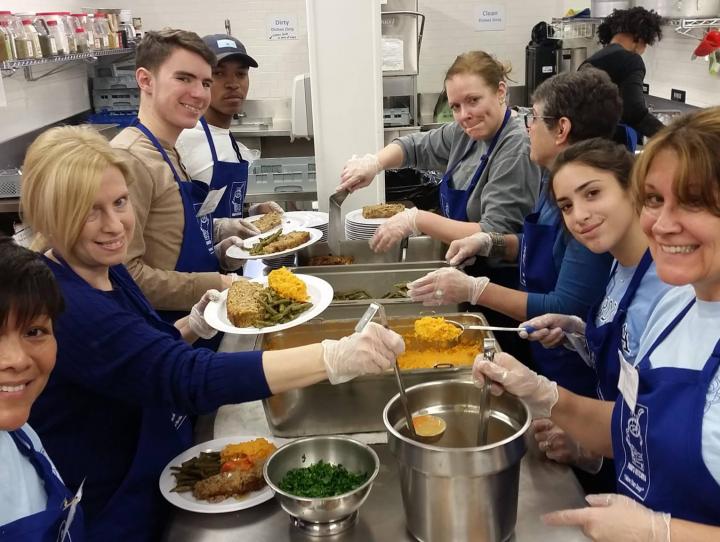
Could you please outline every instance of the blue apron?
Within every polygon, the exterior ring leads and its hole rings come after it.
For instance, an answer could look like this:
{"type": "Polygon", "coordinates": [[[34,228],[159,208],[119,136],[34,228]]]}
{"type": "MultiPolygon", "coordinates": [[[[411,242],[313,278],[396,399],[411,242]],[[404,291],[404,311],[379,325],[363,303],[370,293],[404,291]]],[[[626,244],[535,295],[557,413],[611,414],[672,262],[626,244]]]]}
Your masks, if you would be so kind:
{"type": "Polygon", "coordinates": [[[248,162],[243,159],[236,141],[233,136],[229,135],[231,143],[239,162],[228,162],[218,160],[217,154],[212,135],[205,118],[201,117],[200,122],[205,132],[213,162],[213,173],[209,186],[210,190],[216,190],[227,187],[216,209],[213,213],[213,218],[241,218],[243,214],[243,205],[248,183],[248,162]]]}
{"type": "Polygon", "coordinates": [[[624,143],[629,152],[634,153],[637,147],[639,136],[637,131],[628,125],[619,122],[618,126],[618,130],[623,134],[624,138],[624,143]]]}
{"type": "Polygon", "coordinates": [[[618,382],[620,370],[618,352],[621,347],[623,328],[629,307],[647,271],[652,263],[652,257],[649,250],[646,250],[634,273],[626,291],[622,298],[612,321],[598,327],[595,325],[596,317],[602,303],[602,300],[591,308],[588,315],[585,334],[589,350],[593,360],[598,379],[598,396],[601,400],[614,401],[618,395],[618,382]]]}
{"type": "MultiPolygon", "coordinates": [[[[520,288],[530,293],[546,294],[554,290],[558,277],[555,267],[553,248],[558,237],[564,235],[560,213],[552,224],[539,224],[542,207],[549,204],[544,183],[541,188],[540,201],[537,211],[530,214],[525,218],[520,246],[520,288]]],[[[590,397],[596,396],[597,381],[595,371],[586,364],[577,353],[562,346],[547,349],[537,342],[530,342],[530,347],[538,372],[573,392],[590,397]]]]}
{"type": "MultiPolygon", "coordinates": [[[[163,147],[151,131],[136,118],[131,126],[137,127],[153,144],[170,168],[177,183],[183,206],[184,221],[183,240],[177,262],[174,270],[180,272],[220,272],[219,262],[215,254],[213,236],[213,213],[207,214],[201,217],[196,217],[197,213],[208,195],[210,188],[207,184],[199,180],[183,181],[180,177],[163,147]]],[[[167,322],[172,323],[187,315],[189,311],[179,311],[161,310],[157,313],[167,322]]],[[[194,347],[206,347],[216,350],[222,338],[222,334],[218,333],[214,338],[207,341],[200,339],[194,343],[194,347]]]]}
{"type": "Polygon", "coordinates": [[[511,114],[510,109],[506,109],[505,115],[502,123],[498,131],[493,137],[486,153],[482,155],[479,165],[468,186],[465,190],[451,189],[452,173],[458,166],[472,151],[477,143],[477,141],[472,141],[465,152],[457,162],[447,169],[441,181],[439,190],[441,209],[444,216],[451,219],[465,222],[469,221],[467,213],[467,203],[472,193],[483,173],[487,165],[489,158],[493,151],[500,137],[503,130],[509,121],[511,114]]]}
{"type": "Polygon", "coordinates": [[[77,504],[79,497],[74,499],[72,495],[55,473],[51,464],[45,456],[34,449],[32,442],[22,429],[8,432],[19,450],[30,462],[36,470],[43,483],[47,496],[47,504],[45,510],[4,525],[0,526],[0,540],[7,542],[80,542],[85,541],[82,510],[77,504]]]}
{"type": "Polygon", "coordinates": [[[705,465],[702,455],[702,427],[707,393],[720,365],[720,340],[716,344],[710,357],[701,370],[667,367],[651,368],[650,356],[684,317],[696,301],[692,300],[661,334],[637,366],[639,382],[636,410],[633,415],[621,394],[616,401],[612,418],[613,447],[619,491],[656,511],[667,512],[676,518],[713,525],[720,525],[720,487],[705,465]]]}

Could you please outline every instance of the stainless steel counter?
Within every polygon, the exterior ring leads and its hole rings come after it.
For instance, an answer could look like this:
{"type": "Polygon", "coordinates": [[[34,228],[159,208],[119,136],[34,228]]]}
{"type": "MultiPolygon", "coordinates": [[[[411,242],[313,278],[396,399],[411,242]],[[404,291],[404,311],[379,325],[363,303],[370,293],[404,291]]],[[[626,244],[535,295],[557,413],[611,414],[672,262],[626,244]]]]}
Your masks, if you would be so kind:
{"type": "MultiPolygon", "coordinates": [[[[570,469],[542,459],[536,447],[531,446],[521,465],[518,518],[514,541],[519,542],[541,541],[572,542],[587,540],[579,529],[550,527],[543,524],[540,518],[541,514],[560,509],[582,507],[584,503],[582,490],[570,469]]],[[[228,541],[270,542],[323,540],[306,535],[290,524],[289,517],[274,499],[250,509],[226,514],[201,514],[178,510],[174,512],[163,540],[169,542],[223,542],[228,541]]],[[[373,444],[381,462],[381,469],[367,500],[361,508],[357,524],[348,531],[326,539],[339,542],[408,541],[414,540],[406,530],[396,463],[386,444],[373,444]]],[[[270,434],[260,402],[241,405],[230,405],[219,409],[216,418],[202,417],[196,429],[196,438],[199,442],[211,439],[241,434],[270,434]]],[[[255,336],[226,336],[221,346],[222,351],[251,350],[255,336]]],[[[362,434],[360,438],[367,441],[368,435],[382,438],[383,434],[362,434]]]]}

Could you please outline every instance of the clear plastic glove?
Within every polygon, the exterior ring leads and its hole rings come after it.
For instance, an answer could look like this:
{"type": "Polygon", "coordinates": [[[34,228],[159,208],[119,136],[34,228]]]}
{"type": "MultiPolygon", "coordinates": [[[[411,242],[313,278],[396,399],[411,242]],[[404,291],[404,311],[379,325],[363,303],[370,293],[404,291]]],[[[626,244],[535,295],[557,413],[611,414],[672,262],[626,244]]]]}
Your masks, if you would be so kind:
{"type": "Polygon", "coordinates": [[[218,301],[221,293],[214,289],[210,289],[204,293],[199,302],[193,306],[189,315],[188,326],[193,333],[204,339],[209,339],[213,337],[217,334],[217,330],[211,327],[205,320],[204,315],[204,311],[210,301],[218,301]]]}
{"type": "Polygon", "coordinates": [[[219,242],[231,237],[239,237],[243,239],[257,235],[261,233],[259,229],[250,222],[244,219],[238,218],[219,218],[213,220],[214,236],[215,241],[219,242]]]}
{"type": "Polygon", "coordinates": [[[549,313],[523,322],[519,327],[524,328],[532,327],[535,331],[529,334],[526,330],[519,331],[520,337],[533,341],[538,341],[547,348],[552,348],[561,344],[565,339],[565,333],[574,333],[580,335],[584,335],[586,326],[585,322],[577,316],[549,313]]]}
{"type": "Polygon", "coordinates": [[[532,422],[534,437],[540,450],[545,453],[547,458],[556,462],[575,466],[591,474],[597,474],[601,469],[603,462],[603,457],[592,453],[584,449],[562,429],[549,419],[539,419],[532,422]]]}
{"type": "Polygon", "coordinates": [[[323,359],[330,384],[339,384],[361,375],[380,373],[392,367],[395,360],[405,349],[404,341],[400,335],[371,321],[362,332],[353,334],[338,340],[323,340],[321,344],[323,348],[323,359]]]}
{"type": "Polygon", "coordinates": [[[362,156],[353,155],[346,163],[341,173],[341,182],[335,191],[346,190],[352,192],[357,189],[368,186],[374,178],[382,169],[377,155],[368,153],[362,156]]]}
{"type": "Polygon", "coordinates": [[[533,419],[550,417],[551,410],[558,400],[557,384],[531,370],[512,356],[506,353],[499,353],[494,356],[494,360],[490,361],[479,355],[475,359],[472,371],[473,377],[481,386],[487,377],[491,382],[491,393],[498,396],[504,390],[524,400],[530,409],[533,419]]]}
{"type": "Polygon", "coordinates": [[[283,208],[277,203],[273,201],[268,201],[264,202],[251,205],[248,210],[248,215],[251,216],[270,213],[271,212],[284,213],[283,208]]]}
{"type": "Polygon", "coordinates": [[[488,277],[472,277],[457,269],[448,267],[438,269],[408,284],[408,294],[412,301],[420,301],[427,306],[436,306],[454,303],[469,302],[476,305],[482,293],[489,282],[488,277]]]}
{"type": "Polygon", "coordinates": [[[242,248],[244,247],[242,239],[236,236],[230,236],[214,246],[215,254],[220,264],[220,268],[225,271],[235,271],[243,266],[245,260],[228,256],[227,251],[230,247],[235,246],[242,248]]]}
{"type": "Polygon", "coordinates": [[[412,234],[419,235],[422,233],[416,226],[416,221],[418,212],[418,208],[409,208],[393,216],[383,223],[375,232],[369,243],[370,248],[377,253],[385,252],[405,238],[412,234]]]}
{"type": "Polygon", "coordinates": [[[582,509],[571,509],[559,511],[544,515],[542,519],[547,525],[564,526],[580,526],[585,535],[595,542],[670,542],[670,529],[671,515],[667,513],[654,512],[632,499],[622,495],[614,494],[596,494],[586,496],[586,500],[590,506],[582,509]]]}
{"type": "Polygon", "coordinates": [[[478,232],[467,237],[452,241],[446,254],[445,259],[450,265],[457,266],[461,264],[470,265],[475,262],[475,256],[480,256],[487,257],[492,247],[492,240],[489,234],[482,232],[478,232]]]}

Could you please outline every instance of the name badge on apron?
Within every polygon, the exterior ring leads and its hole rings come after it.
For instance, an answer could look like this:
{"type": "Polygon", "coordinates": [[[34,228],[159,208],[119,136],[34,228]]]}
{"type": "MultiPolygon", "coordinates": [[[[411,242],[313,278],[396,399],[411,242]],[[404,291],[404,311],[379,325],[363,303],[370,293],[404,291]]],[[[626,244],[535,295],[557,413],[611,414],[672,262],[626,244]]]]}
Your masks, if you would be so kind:
{"type": "Polygon", "coordinates": [[[199,218],[214,212],[218,205],[227,187],[226,185],[221,188],[216,190],[210,190],[208,194],[196,215],[197,218],[199,218]]]}
{"type": "Polygon", "coordinates": [[[623,356],[621,351],[617,351],[620,363],[620,371],[618,384],[618,388],[629,408],[634,413],[636,408],[639,385],[639,377],[637,369],[627,362],[623,356]]]}

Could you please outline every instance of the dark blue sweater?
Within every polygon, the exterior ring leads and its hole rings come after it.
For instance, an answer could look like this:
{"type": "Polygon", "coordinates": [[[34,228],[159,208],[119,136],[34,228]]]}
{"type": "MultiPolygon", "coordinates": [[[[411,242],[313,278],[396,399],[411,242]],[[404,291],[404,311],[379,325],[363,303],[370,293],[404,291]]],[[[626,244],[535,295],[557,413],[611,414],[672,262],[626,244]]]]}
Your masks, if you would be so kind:
{"type": "MultiPolygon", "coordinates": [[[[204,349],[194,349],[182,339],[174,327],[160,320],[123,266],[111,267],[110,276],[114,291],[106,292],[94,288],[65,266],[46,259],[58,282],[66,302],[66,309],[53,324],[58,344],[57,362],[45,390],[34,404],[31,414],[32,425],[39,435],[68,487],[74,492],[85,478],[83,502],[88,535],[112,532],[112,540],[153,540],[161,526],[163,514],[151,509],[146,514],[160,517],[139,517],[137,525],[115,524],[113,520],[129,504],[120,488],[136,455],[143,419],[183,421],[184,416],[211,412],[222,405],[260,399],[271,395],[262,368],[262,352],[218,353],[204,349]]],[[[164,507],[158,488],[158,479],[163,466],[184,449],[179,443],[171,446],[158,442],[158,448],[167,448],[167,457],[161,454],[142,476],[133,480],[135,501],[149,500],[161,511],[164,507]],[[143,495],[136,499],[138,486],[143,495]]],[[[179,440],[189,445],[185,436],[179,440]]]]}

